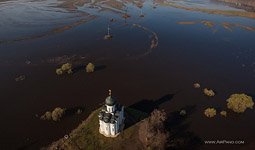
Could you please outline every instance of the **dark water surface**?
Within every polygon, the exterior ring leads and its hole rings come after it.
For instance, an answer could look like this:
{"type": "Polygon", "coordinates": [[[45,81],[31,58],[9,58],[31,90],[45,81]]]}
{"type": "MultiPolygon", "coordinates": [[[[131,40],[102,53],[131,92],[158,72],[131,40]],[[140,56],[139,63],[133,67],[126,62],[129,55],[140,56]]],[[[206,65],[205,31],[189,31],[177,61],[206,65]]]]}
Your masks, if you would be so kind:
{"type": "MultiPolygon", "coordinates": [[[[21,0],[0,3],[0,91],[0,108],[1,112],[0,137],[0,149],[16,149],[20,148],[35,149],[46,145],[70,132],[74,128],[93,110],[99,106],[107,95],[107,90],[112,89],[113,93],[121,103],[127,106],[145,99],[152,100],[158,99],[168,94],[175,94],[172,100],[160,106],[170,113],[187,106],[195,106],[195,110],[187,120],[190,124],[188,130],[195,133],[203,140],[243,140],[247,143],[241,146],[247,146],[255,141],[255,112],[251,109],[240,115],[229,113],[228,117],[224,118],[219,115],[212,119],[204,118],[203,111],[208,107],[214,107],[220,110],[226,110],[226,100],[232,93],[246,93],[255,99],[255,31],[249,30],[236,26],[229,30],[221,26],[224,22],[246,26],[255,27],[255,19],[217,15],[195,12],[154,4],[150,1],[143,3],[142,12],[146,17],[140,18],[141,9],[135,5],[128,2],[124,3],[126,7],[113,9],[107,5],[96,3],[96,5],[88,4],[71,10],[67,7],[61,7],[57,5],[62,1],[29,1],[21,0]],[[91,74],[87,74],[84,69],[72,75],[56,76],[55,69],[60,66],[60,62],[53,60],[64,55],[77,58],[74,65],[86,64],[91,61],[98,66],[105,66],[91,74]],[[80,115],[69,116],[56,123],[41,120],[35,116],[58,107],[70,108],[76,106],[85,107],[85,112],[80,115]],[[201,90],[192,88],[194,82],[199,82],[203,88],[207,87],[215,90],[218,94],[212,98],[205,97],[201,90]],[[177,23],[188,21],[201,21],[201,19],[215,23],[213,27],[206,26],[200,23],[190,25],[177,23]],[[109,41],[103,39],[109,23],[113,39],[109,41]],[[158,47],[150,49],[154,33],[158,36],[158,47]],[[20,75],[26,75],[26,80],[16,82],[14,79],[20,75]],[[126,9],[131,17],[125,20],[122,16],[126,9]],[[74,23],[82,19],[87,21],[78,25],[74,23]],[[149,30],[146,30],[132,25],[138,24],[149,30]],[[115,18],[116,22],[110,22],[110,18],[115,18]],[[89,16],[95,16],[92,20],[89,16]],[[68,24],[73,28],[67,28],[68,24]]],[[[236,145],[223,145],[224,149],[241,148],[236,145]]],[[[206,145],[202,148],[209,149],[217,148],[219,147],[206,145]]],[[[222,5],[216,8],[229,8],[222,5]]],[[[216,3],[212,3],[212,8],[216,7],[216,3]]],[[[211,7],[209,1],[206,7],[211,7]]]]}

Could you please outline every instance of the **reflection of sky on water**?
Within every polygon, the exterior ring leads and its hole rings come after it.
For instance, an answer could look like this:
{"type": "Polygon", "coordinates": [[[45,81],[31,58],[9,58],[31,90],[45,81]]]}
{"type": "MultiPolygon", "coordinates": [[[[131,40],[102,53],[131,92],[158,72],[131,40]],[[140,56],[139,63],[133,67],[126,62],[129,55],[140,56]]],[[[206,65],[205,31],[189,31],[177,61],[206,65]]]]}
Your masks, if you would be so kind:
{"type": "Polygon", "coordinates": [[[75,21],[78,17],[78,13],[69,13],[62,9],[55,7],[50,6],[55,6],[58,2],[49,0],[45,1],[35,1],[31,2],[27,0],[22,0],[20,1],[9,1],[5,3],[0,4],[0,13],[1,11],[0,20],[0,39],[9,39],[17,37],[27,36],[32,34],[36,34],[47,31],[57,26],[62,26],[69,22],[69,23],[75,21]]]}
{"type": "MultiPolygon", "coordinates": [[[[31,33],[35,34],[52,29],[54,27],[64,25],[71,22],[77,20],[78,13],[69,13],[65,10],[54,6],[60,3],[56,0],[52,1],[48,0],[44,1],[36,1],[22,0],[20,1],[10,1],[1,3],[0,7],[0,11],[2,15],[0,17],[1,22],[0,23],[0,39],[10,39],[15,37],[15,35],[20,36],[25,36],[31,33]]],[[[159,18],[166,17],[177,20],[179,18],[191,20],[189,19],[199,19],[203,18],[207,19],[208,17],[218,19],[218,14],[217,16],[209,15],[201,13],[187,13],[186,11],[172,8],[167,6],[167,8],[158,6],[155,10],[152,7],[152,1],[146,1],[142,10],[142,11],[146,16],[143,20],[152,19],[154,23],[154,21],[159,18]],[[155,13],[160,17],[158,18],[153,18],[155,13]]],[[[117,12],[111,12],[111,10],[104,10],[110,7],[109,6],[100,4],[96,4],[96,8],[88,8],[92,5],[84,5],[83,7],[79,7],[79,11],[87,12],[98,16],[103,17],[110,18],[114,16],[113,14],[116,13],[116,15],[120,16],[119,12],[120,14],[126,11],[122,10],[113,9],[117,12]],[[101,6],[102,11],[99,10],[101,6]]],[[[199,7],[215,9],[235,9],[217,3],[213,3],[209,0],[175,0],[176,3],[182,5],[194,7],[199,7]]],[[[136,22],[142,20],[139,15],[141,12],[141,10],[134,5],[125,3],[127,11],[132,14],[132,18],[136,22]]],[[[221,21],[225,21],[225,19],[221,21]]]]}
{"type": "MultiPolygon", "coordinates": [[[[197,55],[194,51],[200,52],[204,55],[204,49],[219,49],[223,48],[232,49],[253,49],[254,45],[252,41],[254,38],[254,32],[245,30],[238,28],[233,28],[233,33],[223,28],[221,24],[224,22],[238,23],[244,25],[255,26],[255,21],[252,19],[237,17],[228,17],[221,15],[216,15],[190,11],[164,6],[158,6],[155,10],[151,1],[145,2],[143,8],[141,9],[132,4],[126,4],[127,13],[131,15],[131,18],[127,19],[126,22],[129,24],[125,26],[125,21],[122,16],[123,10],[115,10],[114,12],[108,9],[103,9],[104,5],[97,4],[94,8],[89,5],[79,7],[78,12],[87,12],[100,17],[90,23],[76,29],[81,31],[82,34],[71,35],[75,38],[70,39],[64,34],[61,36],[56,35],[60,41],[63,39],[63,41],[68,40],[68,43],[61,43],[62,45],[69,44],[63,47],[75,48],[84,45],[78,42],[82,39],[90,42],[93,49],[100,49],[100,45],[96,46],[91,43],[99,42],[98,41],[106,32],[106,28],[110,23],[111,31],[115,38],[111,46],[112,49],[119,49],[125,47],[129,52],[125,55],[132,55],[132,48],[134,53],[136,53],[134,49],[138,50],[138,46],[143,51],[145,51],[149,44],[148,34],[142,31],[138,32],[138,29],[132,28],[132,23],[140,24],[150,29],[158,34],[159,38],[159,48],[155,50],[162,49],[169,49],[167,54],[172,54],[176,51],[171,51],[171,49],[192,49],[193,51],[187,51],[184,53],[191,59],[197,55]],[[180,25],[176,22],[183,21],[197,21],[199,20],[207,20],[213,22],[215,25],[211,28],[207,27],[202,24],[186,25],[180,25]],[[108,21],[113,17],[118,21],[111,23],[108,21]],[[139,17],[141,10],[145,17],[143,18],[139,17]],[[138,45],[132,45],[133,41],[142,44],[138,45]],[[209,44],[211,48],[207,48],[209,44]],[[222,48],[218,48],[219,44],[222,48]]],[[[15,37],[19,37],[39,34],[60,26],[66,25],[75,21],[79,20],[78,13],[73,12],[71,13],[63,9],[55,7],[50,7],[57,4],[56,1],[38,1],[33,2],[21,1],[13,1],[0,5],[0,11],[5,14],[0,16],[1,21],[0,38],[3,39],[15,39],[15,37]]],[[[194,0],[196,1],[177,1],[177,3],[182,3],[186,4],[194,3],[191,5],[207,5],[210,7],[219,4],[211,3],[208,1],[194,0]]],[[[229,52],[225,51],[218,51],[219,55],[227,54],[229,52]]],[[[102,43],[102,47],[107,46],[102,43]]]]}

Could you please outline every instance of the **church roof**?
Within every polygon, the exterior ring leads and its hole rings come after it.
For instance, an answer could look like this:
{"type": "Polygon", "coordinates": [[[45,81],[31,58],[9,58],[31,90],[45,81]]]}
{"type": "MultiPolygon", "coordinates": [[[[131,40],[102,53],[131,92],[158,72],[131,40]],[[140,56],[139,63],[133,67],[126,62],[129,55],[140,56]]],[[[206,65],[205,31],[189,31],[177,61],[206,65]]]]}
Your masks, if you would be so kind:
{"type": "Polygon", "coordinates": [[[99,113],[98,115],[99,119],[105,122],[105,123],[109,123],[113,124],[116,123],[116,122],[120,115],[120,111],[122,111],[122,107],[124,107],[118,103],[117,102],[114,97],[111,96],[111,90],[109,90],[109,95],[105,100],[105,104],[102,108],[102,109],[99,113]],[[109,106],[114,106],[115,104],[115,108],[114,112],[110,113],[107,111],[106,107],[109,106]]]}
{"type": "Polygon", "coordinates": [[[110,121],[111,124],[115,124],[116,122],[116,120],[114,116],[113,115],[110,121]]]}
{"type": "Polygon", "coordinates": [[[112,92],[113,91],[109,90],[109,95],[105,100],[105,104],[109,106],[112,106],[116,104],[116,101],[114,97],[112,97],[112,92]]]}
{"type": "Polygon", "coordinates": [[[105,104],[109,106],[112,106],[116,104],[116,102],[115,98],[110,95],[111,96],[108,96],[105,100],[105,104]]]}
{"type": "Polygon", "coordinates": [[[121,108],[120,110],[114,112],[113,114],[105,112],[104,110],[100,111],[98,115],[99,119],[105,122],[106,123],[112,123],[112,124],[116,123],[116,121],[118,118],[120,114],[119,115],[119,111],[121,111],[121,108]]]}

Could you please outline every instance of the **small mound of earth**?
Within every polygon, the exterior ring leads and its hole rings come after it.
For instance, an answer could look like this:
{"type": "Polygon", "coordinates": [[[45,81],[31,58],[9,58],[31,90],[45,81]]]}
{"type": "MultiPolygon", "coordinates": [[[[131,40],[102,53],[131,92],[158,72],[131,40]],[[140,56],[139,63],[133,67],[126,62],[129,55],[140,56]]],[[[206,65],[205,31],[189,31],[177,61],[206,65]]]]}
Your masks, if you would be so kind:
{"type": "Polygon", "coordinates": [[[126,14],[125,13],[122,17],[126,19],[132,17],[130,15],[126,14]]]}

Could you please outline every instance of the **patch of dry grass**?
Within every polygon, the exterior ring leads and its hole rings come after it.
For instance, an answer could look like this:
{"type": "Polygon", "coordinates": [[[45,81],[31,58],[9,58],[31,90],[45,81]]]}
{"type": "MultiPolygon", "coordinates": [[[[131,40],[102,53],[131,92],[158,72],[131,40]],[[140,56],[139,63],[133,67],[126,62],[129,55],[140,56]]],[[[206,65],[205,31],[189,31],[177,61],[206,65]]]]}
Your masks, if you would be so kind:
{"type": "Polygon", "coordinates": [[[215,24],[213,22],[205,20],[201,21],[202,24],[210,28],[212,28],[215,24]]]}
{"type": "Polygon", "coordinates": [[[202,8],[198,8],[183,6],[177,4],[172,2],[159,2],[158,4],[165,6],[168,6],[176,8],[183,9],[189,11],[196,11],[210,14],[214,14],[230,16],[236,16],[250,18],[255,18],[255,13],[253,12],[242,11],[228,10],[220,10],[212,9],[202,8]]]}
{"type": "Polygon", "coordinates": [[[195,21],[179,21],[181,22],[177,22],[177,24],[186,25],[192,25],[198,23],[195,21]]]}

